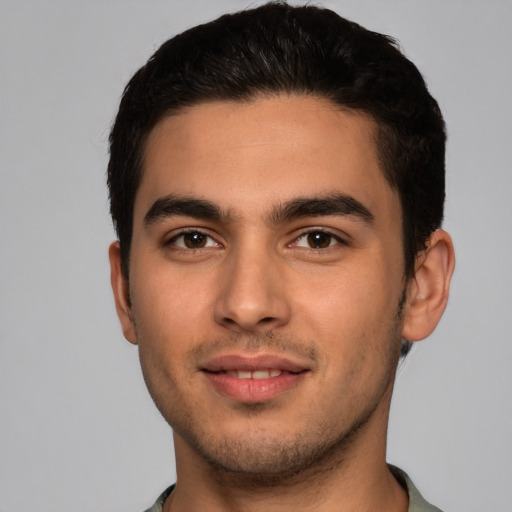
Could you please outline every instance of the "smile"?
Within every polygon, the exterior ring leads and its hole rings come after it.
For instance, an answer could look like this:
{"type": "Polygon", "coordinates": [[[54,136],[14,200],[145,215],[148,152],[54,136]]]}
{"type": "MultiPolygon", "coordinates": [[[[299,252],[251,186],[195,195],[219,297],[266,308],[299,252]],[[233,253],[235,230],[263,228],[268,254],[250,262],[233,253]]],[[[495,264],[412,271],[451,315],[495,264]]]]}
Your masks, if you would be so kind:
{"type": "Polygon", "coordinates": [[[241,370],[231,370],[224,372],[230,376],[239,379],[253,379],[258,380],[272,378],[282,375],[283,370],[277,369],[262,369],[260,370],[251,371],[241,370]]]}
{"type": "Polygon", "coordinates": [[[210,390],[234,402],[248,403],[265,402],[275,399],[298,386],[310,372],[310,368],[304,363],[291,360],[286,357],[279,357],[268,354],[254,356],[240,355],[226,355],[214,358],[206,362],[200,369],[210,390]]]}

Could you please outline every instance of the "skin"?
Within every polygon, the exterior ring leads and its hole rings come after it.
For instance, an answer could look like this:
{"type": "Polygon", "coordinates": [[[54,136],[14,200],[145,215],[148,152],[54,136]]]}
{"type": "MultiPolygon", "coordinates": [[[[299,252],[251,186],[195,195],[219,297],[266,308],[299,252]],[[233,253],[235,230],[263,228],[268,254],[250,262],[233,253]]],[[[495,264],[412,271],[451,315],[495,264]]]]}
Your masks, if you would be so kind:
{"type": "Polygon", "coordinates": [[[386,467],[385,449],[389,407],[402,337],[415,341],[428,336],[443,313],[454,263],[452,241],[443,230],[433,234],[428,249],[418,255],[415,278],[405,281],[399,197],[382,176],[374,140],[376,124],[366,115],[340,110],[324,99],[294,95],[255,99],[248,103],[214,102],[194,106],[160,122],[150,134],[145,148],[144,175],[135,200],[129,283],[122,274],[118,244],[111,245],[112,285],[125,338],[138,345],[144,377],[155,403],[174,430],[178,482],[165,511],[267,510],[407,510],[408,497],[386,467]],[[301,368],[300,376],[279,392],[268,395],[243,389],[234,396],[215,385],[205,368],[216,358],[228,355],[246,359],[277,356],[301,368]],[[337,209],[319,208],[317,199],[331,200],[336,195],[337,209]],[[291,208],[307,198],[310,210],[291,208]],[[203,200],[217,211],[205,213],[203,200]]]}

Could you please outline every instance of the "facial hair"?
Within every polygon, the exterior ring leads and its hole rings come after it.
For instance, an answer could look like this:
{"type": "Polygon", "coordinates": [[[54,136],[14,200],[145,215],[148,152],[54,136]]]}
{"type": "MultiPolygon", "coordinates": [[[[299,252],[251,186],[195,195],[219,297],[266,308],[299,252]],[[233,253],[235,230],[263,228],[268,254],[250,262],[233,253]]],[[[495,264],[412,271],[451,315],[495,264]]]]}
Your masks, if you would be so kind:
{"type": "MultiPolygon", "coordinates": [[[[266,429],[259,419],[275,406],[271,403],[236,403],[232,405],[240,416],[248,420],[250,426],[236,436],[223,436],[204,427],[200,411],[188,404],[177,379],[169,372],[158,381],[150,377],[161,370],[150,357],[145,357],[144,343],[139,343],[141,363],[146,384],[157,407],[173,429],[211,469],[212,475],[225,485],[253,488],[279,486],[292,483],[308,474],[327,471],[343,463],[349,457],[351,449],[386,396],[390,396],[401,349],[401,310],[404,304],[401,298],[398,312],[387,328],[387,334],[380,340],[379,347],[382,372],[371,396],[353,404],[359,412],[356,418],[335,423],[329,415],[313,417],[306,404],[304,408],[304,428],[286,436],[266,429]],[[163,399],[166,395],[159,387],[158,382],[168,382],[173,392],[172,404],[163,399]]],[[[292,339],[271,331],[249,336],[233,334],[223,338],[200,342],[189,351],[186,358],[186,367],[195,368],[198,361],[230,349],[235,349],[248,354],[264,351],[299,355],[308,358],[313,369],[322,363],[322,353],[315,341],[292,339]]]]}

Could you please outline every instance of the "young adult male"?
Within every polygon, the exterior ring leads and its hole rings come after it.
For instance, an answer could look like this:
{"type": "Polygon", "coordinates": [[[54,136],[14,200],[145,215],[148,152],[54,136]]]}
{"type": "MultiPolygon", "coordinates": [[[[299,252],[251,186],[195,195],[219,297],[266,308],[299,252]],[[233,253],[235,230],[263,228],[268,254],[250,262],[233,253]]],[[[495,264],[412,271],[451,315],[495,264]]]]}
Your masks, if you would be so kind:
{"type": "Polygon", "coordinates": [[[428,92],[421,75],[386,36],[374,34],[322,8],[269,4],[196,27],[165,43],[127,85],[111,136],[111,156],[108,173],[112,215],[119,238],[109,249],[116,306],[126,339],[138,345],[143,374],[153,400],[174,431],[177,483],[161,496],[150,511],[438,511],[424,500],[404,472],[386,464],[386,430],[397,363],[415,341],[430,335],[445,309],[455,256],[449,235],[440,228],[444,199],[444,123],[436,102],[428,92]]]}

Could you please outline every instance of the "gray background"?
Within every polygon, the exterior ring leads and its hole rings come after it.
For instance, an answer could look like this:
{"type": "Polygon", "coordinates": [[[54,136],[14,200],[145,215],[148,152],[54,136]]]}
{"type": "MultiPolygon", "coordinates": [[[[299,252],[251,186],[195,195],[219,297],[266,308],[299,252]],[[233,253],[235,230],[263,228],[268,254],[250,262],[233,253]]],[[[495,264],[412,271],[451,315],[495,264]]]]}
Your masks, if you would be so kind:
{"type": "MultiPolygon", "coordinates": [[[[115,315],[109,284],[106,247],[113,238],[104,183],[108,132],[122,89],[131,75],[167,37],[222,12],[246,7],[247,0],[201,1],[39,1],[9,2],[0,0],[0,452],[0,512],[116,511],[140,512],[175,478],[171,434],[151,402],[140,375],[136,349],[123,340],[115,315]]],[[[512,511],[512,400],[512,97],[512,1],[455,0],[336,0],[323,4],[374,30],[397,36],[409,57],[420,67],[445,113],[449,131],[446,227],[454,237],[458,259],[449,308],[435,335],[418,345],[401,369],[393,405],[389,441],[389,460],[407,470],[427,497],[447,512],[512,511]]]]}

